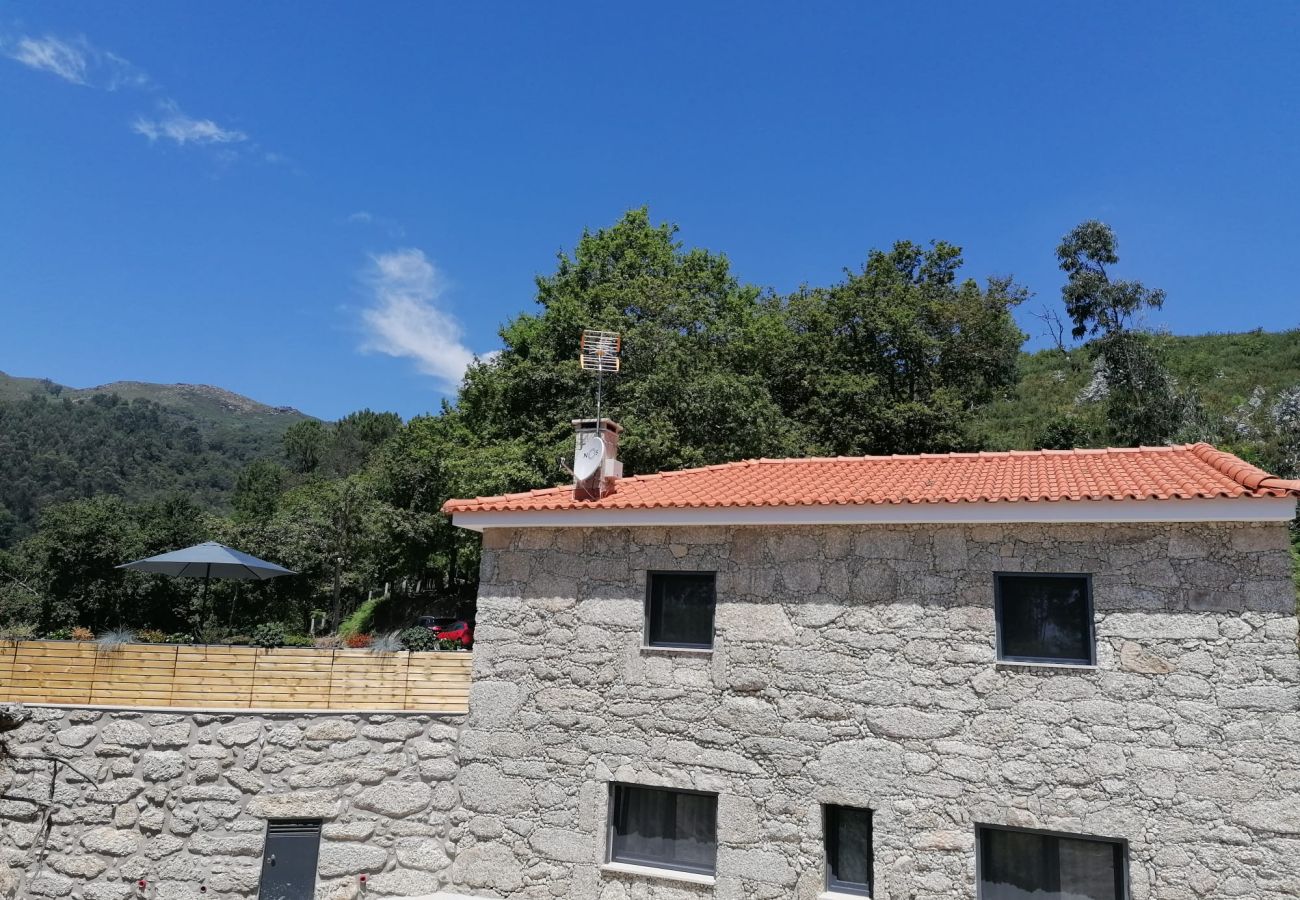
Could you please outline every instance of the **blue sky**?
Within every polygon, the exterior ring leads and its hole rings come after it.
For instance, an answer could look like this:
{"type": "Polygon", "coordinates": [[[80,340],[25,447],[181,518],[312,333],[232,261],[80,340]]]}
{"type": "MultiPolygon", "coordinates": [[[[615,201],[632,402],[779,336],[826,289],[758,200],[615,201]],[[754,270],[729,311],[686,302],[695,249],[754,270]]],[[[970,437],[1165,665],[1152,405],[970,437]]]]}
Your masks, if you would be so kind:
{"type": "Polygon", "coordinates": [[[1060,303],[1053,248],[1070,226],[1092,216],[1112,223],[1121,238],[1121,273],[1168,290],[1167,309],[1151,323],[1182,333],[1300,326],[1294,259],[1300,240],[1300,61],[1300,6],[1290,3],[1073,4],[657,3],[653,4],[10,2],[0,9],[0,370],[83,386],[121,379],[214,384],[331,419],[365,405],[410,415],[435,408],[469,355],[494,350],[500,322],[533,305],[533,280],[588,227],[607,225],[635,205],[682,226],[682,240],[728,254],[740,279],[786,292],[801,283],[826,284],[896,238],[948,240],[965,247],[968,274],[1011,273],[1037,293],[1027,308],[1060,303]]]}

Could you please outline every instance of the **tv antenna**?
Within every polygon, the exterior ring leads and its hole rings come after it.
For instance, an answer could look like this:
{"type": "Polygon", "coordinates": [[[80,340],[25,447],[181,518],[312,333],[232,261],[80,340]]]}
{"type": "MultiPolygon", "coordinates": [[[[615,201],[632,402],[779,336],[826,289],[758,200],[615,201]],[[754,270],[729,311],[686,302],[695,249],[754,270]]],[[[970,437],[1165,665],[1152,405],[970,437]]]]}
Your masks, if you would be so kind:
{"type": "Polygon", "coordinates": [[[597,380],[596,399],[596,420],[599,425],[602,416],[603,378],[605,374],[617,374],[620,370],[621,337],[619,333],[585,328],[581,333],[580,346],[580,362],[582,370],[595,372],[597,380]]]}

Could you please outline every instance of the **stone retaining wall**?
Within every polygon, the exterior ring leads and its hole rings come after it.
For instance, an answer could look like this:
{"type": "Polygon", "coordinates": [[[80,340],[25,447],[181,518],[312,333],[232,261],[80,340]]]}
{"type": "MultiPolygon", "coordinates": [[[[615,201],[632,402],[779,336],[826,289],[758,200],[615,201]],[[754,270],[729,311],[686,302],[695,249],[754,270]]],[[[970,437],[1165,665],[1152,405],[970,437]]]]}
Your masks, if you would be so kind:
{"type": "Polygon", "coordinates": [[[874,809],[876,897],[884,900],[965,900],[976,897],[975,826],[980,823],[1098,835],[1128,841],[1133,900],[1251,897],[1260,900],[1294,898],[1300,885],[1300,669],[1286,528],[1275,524],[731,528],[489,529],[485,535],[470,712],[460,741],[460,807],[450,816],[454,888],[516,899],[555,897],[612,900],[813,900],[823,888],[822,802],[874,809]],[[719,793],[717,885],[703,886],[603,870],[610,781],[689,788],[719,793]],[[1096,669],[1034,668],[996,663],[993,572],[1092,572],[1099,644],[1096,669]],[[717,573],[716,645],[711,655],[641,648],[647,570],[713,570],[717,573]]]}
{"type": "Polygon", "coordinates": [[[428,895],[447,881],[446,830],[449,811],[455,807],[456,741],[459,718],[422,715],[252,715],[122,712],[31,707],[28,722],[3,737],[11,755],[0,760],[0,804],[0,897],[70,897],[85,900],[251,898],[257,895],[267,818],[318,818],[324,820],[316,897],[343,900],[359,896],[360,874],[367,874],[367,898],[428,895]],[[62,759],[94,780],[90,784],[67,766],[60,766],[46,837],[41,809],[14,797],[48,801],[53,765],[35,755],[62,759]]]}

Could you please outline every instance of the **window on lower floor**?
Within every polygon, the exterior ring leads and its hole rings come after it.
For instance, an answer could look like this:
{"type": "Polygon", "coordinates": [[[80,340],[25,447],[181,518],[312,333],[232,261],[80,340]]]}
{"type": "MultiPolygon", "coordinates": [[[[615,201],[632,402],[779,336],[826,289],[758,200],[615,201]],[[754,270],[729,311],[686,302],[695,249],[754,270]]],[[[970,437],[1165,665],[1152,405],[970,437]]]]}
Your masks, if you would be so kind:
{"type": "Polygon", "coordinates": [[[872,886],[872,812],[867,809],[828,805],[824,809],[824,832],[826,863],[826,886],[828,891],[861,896],[871,896],[872,886]]]}
{"type": "Polygon", "coordinates": [[[260,884],[260,897],[281,900],[311,900],[315,895],[316,873],[322,823],[318,820],[273,820],[268,822],[260,884]]]}
{"type": "Polygon", "coordinates": [[[1090,579],[1088,575],[1044,575],[998,574],[996,578],[995,604],[998,639],[998,656],[999,660],[1051,663],[1070,665],[1092,665],[1095,661],[1095,647],[1090,579]]]}
{"type": "Polygon", "coordinates": [[[717,795],[697,792],[619,784],[612,784],[609,847],[609,861],[711,875],[716,871],[717,795]]]}
{"type": "Polygon", "coordinates": [[[646,640],[648,645],[655,646],[702,649],[712,648],[713,644],[716,575],[712,572],[653,572],[648,574],[646,621],[646,640]]]}
{"type": "Polygon", "coordinates": [[[1027,832],[980,826],[978,830],[980,900],[1123,900],[1126,896],[1126,852],[1123,842],[1061,835],[1027,832]]]}

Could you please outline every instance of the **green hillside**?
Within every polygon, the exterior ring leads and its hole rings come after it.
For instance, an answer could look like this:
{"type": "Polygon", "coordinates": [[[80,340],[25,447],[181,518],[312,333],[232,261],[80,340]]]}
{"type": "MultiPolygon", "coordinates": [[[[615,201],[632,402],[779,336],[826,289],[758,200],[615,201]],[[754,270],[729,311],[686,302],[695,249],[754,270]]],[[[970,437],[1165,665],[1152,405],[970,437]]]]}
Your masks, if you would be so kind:
{"type": "MultiPolygon", "coordinates": [[[[1300,385],[1300,330],[1269,332],[1257,330],[1250,332],[1161,337],[1161,344],[1169,368],[1181,387],[1195,392],[1210,423],[1220,423],[1234,416],[1255,394],[1267,402],[1281,391],[1300,385]]],[[[1086,349],[1075,349],[1067,355],[1054,349],[1021,355],[1019,383],[1010,397],[993,402],[978,415],[972,429],[974,441],[986,450],[1035,448],[1045,424],[1067,413],[1088,417],[1087,405],[1076,402],[1092,376],[1086,349]]],[[[1232,436],[1212,427],[1210,433],[1195,436],[1229,442],[1232,436]]]]}
{"type": "Polygon", "coordinates": [[[19,377],[0,372],[0,401],[25,400],[36,394],[50,400],[70,399],[77,403],[96,396],[115,395],[125,401],[147,400],[180,414],[202,430],[212,430],[229,427],[245,430],[271,432],[277,436],[291,425],[310,417],[290,407],[273,407],[221,388],[207,385],[179,384],[160,384],[131,381],[121,381],[89,388],[74,388],[58,384],[47,379],[19,377]]]}
{"type": "Polygon", "coordinates": [[[307,417],[295,410],[273,408],[219,388],[193,385],[159,385],[127,381],[88,389],[68,388],[46,380],[0,375],[0,548],[30,534],[43,510],[54,504],[101,494],[116,495],[134,503],[180,493],[207,509],[226,509],[237,473],[251,460],[280,455],[283,432],[307,417]]]}

